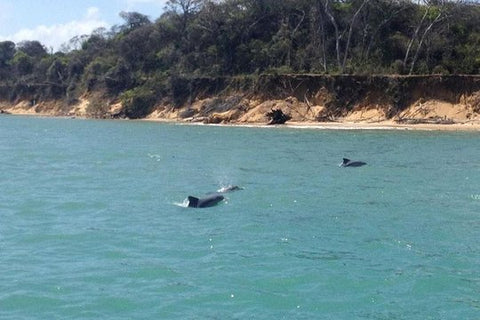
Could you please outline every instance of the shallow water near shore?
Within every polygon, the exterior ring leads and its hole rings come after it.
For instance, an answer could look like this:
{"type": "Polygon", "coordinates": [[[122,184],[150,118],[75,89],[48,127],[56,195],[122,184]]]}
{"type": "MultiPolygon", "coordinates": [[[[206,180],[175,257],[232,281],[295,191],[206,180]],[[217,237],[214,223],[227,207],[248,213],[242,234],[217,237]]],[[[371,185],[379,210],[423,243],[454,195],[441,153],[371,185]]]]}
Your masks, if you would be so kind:
{"type": "Polygon", "coordinates": [[[126,121],[107,121],[1,116],[0,124],[0,319],[478,319],[480,315],[480,244],[478,240],[480,229],[480,134],[473,132],[429,132],[334,130],[192,126],[126,121]],[[200,196],[231,184],[242,186],[244,190],[226,194],[226,201],[212,208],[195,209],[179,206],[188,195],[200,196]],[[357,168],[339,168],[342,157],[365,161],[369,165],[357,168]]]}

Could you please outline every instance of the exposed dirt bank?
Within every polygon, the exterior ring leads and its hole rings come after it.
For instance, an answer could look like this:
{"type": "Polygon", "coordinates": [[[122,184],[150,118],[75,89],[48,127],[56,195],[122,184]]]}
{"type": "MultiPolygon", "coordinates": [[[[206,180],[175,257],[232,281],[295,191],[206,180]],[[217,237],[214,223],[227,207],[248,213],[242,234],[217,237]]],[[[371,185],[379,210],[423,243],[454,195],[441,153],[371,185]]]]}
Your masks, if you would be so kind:
{"type": "MultiPolygon", "coordinates": [[[[159,98],[159,102],[145,119],[149,120],[225,124],[266,124],[269,120],[266,114],[276,108],[291,116],[291,120],[286,123],[303,126],[319,126],[328,128],[343,127],[369,128],[382,127],[401,128],[410,127],[440,129],[459,129],[480,130],[480,77],[476,76],[329,76],[307,75],[279,75],[242,78],[209,78],[183,79],[182,86],[185,90],[178,90],[169,97],[159,98]]],[[[12,101],[0,100],[0,109],[3,113],[57,116],[111,118],[122,117],[125,110],[117,98],[99,99],[98,94],[89,93],[80,98],[76,104],[67,106],[59,100],[37,101],[33,95],[12,101]],[[101,100],[102,108],[97,107],[101,100]]]]}

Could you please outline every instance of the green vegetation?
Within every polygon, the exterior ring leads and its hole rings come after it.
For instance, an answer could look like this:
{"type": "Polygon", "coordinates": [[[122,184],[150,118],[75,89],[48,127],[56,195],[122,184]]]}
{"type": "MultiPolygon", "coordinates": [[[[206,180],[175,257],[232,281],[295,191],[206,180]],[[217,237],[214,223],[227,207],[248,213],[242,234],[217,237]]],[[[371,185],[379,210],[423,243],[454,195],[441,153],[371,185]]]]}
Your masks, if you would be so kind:
{"type": "MultiPolygon", "coordinates": [[[[50,54],[39,41],[25,41],[16,45],[10,41],[0,42],[0,92],[10,92],[4,99],[64,99],[68,103],[74,103],[84,92],[100,92],[110,98],[120,98],[125,108],[124,115],[134,118],[145,116],[159,99],[177,105],[187,99],[185,93],[194,90],[192,79],[210,79],[235,76],[256,76],[260,74],[314,73],[321,74],[480,74],[480,7],[476,2],[436,0],[415,1],[403,0],[170,0],[164,13],[153,23],[149,17],[136,12],[120,12],[125,23],[110,30],[98,29],[90,35],[75,37],[58,52],[50,54]]],[[[90,106],[96,111],[99,106],[90,106]]]]}

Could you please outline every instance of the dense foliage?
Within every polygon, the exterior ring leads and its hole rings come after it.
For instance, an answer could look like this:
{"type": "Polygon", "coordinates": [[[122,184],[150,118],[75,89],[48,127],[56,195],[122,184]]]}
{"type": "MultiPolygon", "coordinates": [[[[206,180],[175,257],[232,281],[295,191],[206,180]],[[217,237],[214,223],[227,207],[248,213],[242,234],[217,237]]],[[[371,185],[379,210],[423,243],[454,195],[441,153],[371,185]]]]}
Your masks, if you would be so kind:
{"type": "Polygon", "coordinates": [[[110,30],[98,29],[90,35],[75,37],[58,52],[50,54],[39,41],[25,41],[16,45],[10,41],[0,42],[0,85],[13,88],[10,99],[33,93],[51,98],[66,98],[70,103],[87,91],[101,91],[113,97],[120,97],[133,117],[140,116],[146,111],[139,109],[138,105],[155,103],[158,97],[171,97],[172,92],[186,90],[182,85],[181,77],[211,77],[268,73],[376,74],[480,74],[480,6],[474,2],[437,0],[421,1],[397,0],[170,0],[164,13],[153,23],[149,17],[136,12],[120,12],[125,23],[110,30]]]}

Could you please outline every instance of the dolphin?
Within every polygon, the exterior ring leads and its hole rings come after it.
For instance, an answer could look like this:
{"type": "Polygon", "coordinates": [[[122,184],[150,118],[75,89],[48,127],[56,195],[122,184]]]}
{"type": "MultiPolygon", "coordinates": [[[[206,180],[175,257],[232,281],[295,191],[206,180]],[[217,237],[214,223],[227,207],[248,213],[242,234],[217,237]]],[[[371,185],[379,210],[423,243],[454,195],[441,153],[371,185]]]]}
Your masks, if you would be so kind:
{"type": "Polygon", "coordinates": [[[367,164],[365,163],[367,162],[357,161],[353,161],[349,159],[345,158],[343,158],[343,162],[339,165],[342,167],[359,167],[367,164]]]}
{"type": "Polygon", "coordinates": [[[245,188],[235,185],[228,185],[228,186],[220,188],[220,189],[216,191],[219,193],[225,193],[235,191],[242,190],[245,188]]]}
{"type": "Polygon", "coordinates": [[[211,207],[216,205],[223,200],[224,200],[224,196],[220,194],[216,193],[205,196],[204,198],[199,198],[191,196],[188,196],[188,207],[199,208],[211,207]]]}

